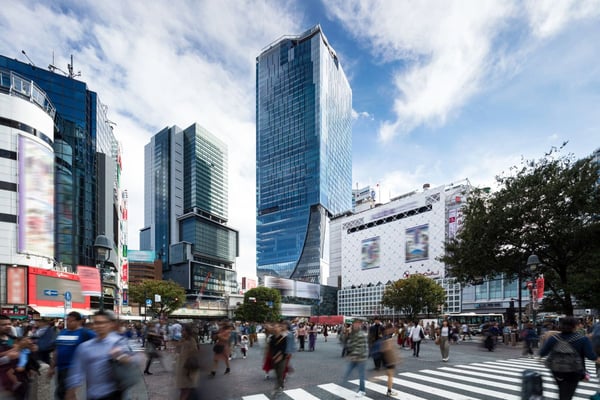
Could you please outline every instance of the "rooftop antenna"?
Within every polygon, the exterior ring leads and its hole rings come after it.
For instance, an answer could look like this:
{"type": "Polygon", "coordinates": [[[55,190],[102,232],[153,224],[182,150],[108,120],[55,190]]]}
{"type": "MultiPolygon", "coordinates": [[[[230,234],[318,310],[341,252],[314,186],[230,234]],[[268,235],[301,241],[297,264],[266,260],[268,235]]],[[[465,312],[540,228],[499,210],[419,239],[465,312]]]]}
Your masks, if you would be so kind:
{"type": "Polygon", "coordinates": [[[26,57],[29,62],[29,65],[33,66],[34,68],[35,66],[35,64],[33,62],[26,53],[25,50],[21,50],[22,54],[26,57]]]}
{"type": "Polygon", "coordinates": [[[81,76],[81,71],[79,71],[76,73],[73,72],[73,56],[71,53],[71,62],[72,63],[68,64],[68,68],[69,74],[68,73],[69,78],[73,78],[81,76]]]}

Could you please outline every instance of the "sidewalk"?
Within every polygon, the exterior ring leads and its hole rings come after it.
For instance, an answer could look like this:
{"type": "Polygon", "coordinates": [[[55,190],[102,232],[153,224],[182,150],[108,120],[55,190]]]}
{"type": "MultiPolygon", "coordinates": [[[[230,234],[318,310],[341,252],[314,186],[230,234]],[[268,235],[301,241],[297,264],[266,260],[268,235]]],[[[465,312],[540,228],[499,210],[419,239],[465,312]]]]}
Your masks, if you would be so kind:
{"type": "Polygon", "coordinates": [[[150,368],[150,372],[154,375],[144,375],[144,383],[145,381],[144,393],[141,393],[141,390],[134,393],[132,393],[131,400],[154,400],[173,399],[178,398],[175,392],[174,384],[173,365],[175,357],[175,353],[165,351],[161,351],[161,360],[154,360],[150,368]]]}

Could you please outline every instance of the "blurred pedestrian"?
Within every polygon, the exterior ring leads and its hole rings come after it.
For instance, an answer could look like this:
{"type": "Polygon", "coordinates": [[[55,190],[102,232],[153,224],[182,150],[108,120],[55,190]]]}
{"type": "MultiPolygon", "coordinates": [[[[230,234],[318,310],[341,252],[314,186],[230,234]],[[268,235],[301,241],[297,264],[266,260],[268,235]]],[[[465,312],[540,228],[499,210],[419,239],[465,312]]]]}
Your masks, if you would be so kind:
{"type": "Polygon", "coordinates": [[[273,395],[278,395],[283,392],[284,384],[284,378],[286,362],[287,336],[284,332],[282,324],[273,324],[273,333],[269,341],[270,355],[272,359],[272,364],[277,378],[275,388],[273,395]]]}
{"type": "Polygon", "coordinates": [[[213,347],[213,367],[211,373],[212,376],[215,376],[219,361],[224,361],[226,367],[225,374],[230,374],[230,369],[229,356],[231,352],[229,342],[230,344],[231,332],[232,327],[229,324],[223,323],[220,328],[216,335],[215,339],[216,341],[213,347]]]}
{"type": "Polygon", "coordinates": [[[80,344],[75,351],[72,367],[66,382],[67,391],[65,400],[76,400],[76,391],[80,386],[86,385],[86,399],[109,400],[121,400],[125,399],[125,393],[118,388],[112,372],[111,362],[130,364],[132,368],[137,368],[133,360],[132,354],[125,340],[116,331],[116,315],[108,310],[100,310],[93,315],[93,326],[97,337],[80,344]]]}
{"type": "Polygon", "coordinates": [[[181,327],[179,340],[176,343],[176,349],[177,355],[175,367],[175,386],[179,391],[179,400],[185,400],[192,399],[194,389],[198,386],[198,382],[200,366],[200,360],[198,352],[198,344],[194,335],[194,330],[191,324],[186,324],[181,327]]]}
{"type": "Polygon", "coordinates": [[[356,317],[353,321],[351,330],[348,341],[348,357],[349,359],[347,368],[343,380],[344,382],[348,380],[350,375],[354,369],[358,369],[359,381],[359,389],[357,393],[357,397],[361,397],[366,394],[365,381],[365,375],[366,361],[368,357],[368,342],[366,333],[362,329],[362,325],[363,321],[356,317]]]}
{"type": "Polygon", "coordinates": [[[388,323],[385,327],[383,339],[381,347],[382,359],[382,363],[385,368],[387,377],[387,392],[385,396],[392,397],[398,394],[393,389],[393,378],[396,364],[398,360],[396,353],[396,349],[393,343],[393,339],[392,339],[395,329],[393,325],[388,323]]]}

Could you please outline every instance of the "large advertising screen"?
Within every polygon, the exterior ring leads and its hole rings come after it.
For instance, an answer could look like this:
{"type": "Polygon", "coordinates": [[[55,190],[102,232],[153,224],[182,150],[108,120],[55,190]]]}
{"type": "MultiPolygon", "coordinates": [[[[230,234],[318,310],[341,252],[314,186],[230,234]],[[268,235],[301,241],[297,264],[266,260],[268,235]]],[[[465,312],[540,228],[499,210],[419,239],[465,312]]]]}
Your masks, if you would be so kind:
{"type": "Polygon", "coordinates": [[[428,259],[429,255],[429,224],[417,226],[406,229],[406,235],[405,258],[406,262],[418,261],[428,259]]]}
{"type": "Polygon", "coordinates": [[[281,278],[273,276],[264,276],[264,286],[266,287],[278,289],[281,293],[282,296],[288,296],[312,299],[320,299],[320,285],[301,281],[297,281],[290,279],[281,278]]]}
{"type": "Polygon", "coordinates": [[[18,236],[18,248],[20,253],[27,253],[43,255],[49,255],[54,254],[54,159],[52,151],[31,139],[19,134],[19,161],[18,165],[19,187],[19,213],[18,236]]]}
{"type": "Polygon", "coordinates": [[[75,308],[89,309],[90,305],[90,299],[82,294],[78,275],[76,274],[38,268],[33,267],[29,267],[28,276],[28,284],[29,304],[40,306],[62,306],[64,303],[64,294],[69,291],[72,297],[72,307],[75,308]]]}
{"type": "Polygon", "coordinates": [[[380,266],[380,237],[378,236],[362,240],[361,245],[361,265],[362,269],[379,268],[380,266]]]}

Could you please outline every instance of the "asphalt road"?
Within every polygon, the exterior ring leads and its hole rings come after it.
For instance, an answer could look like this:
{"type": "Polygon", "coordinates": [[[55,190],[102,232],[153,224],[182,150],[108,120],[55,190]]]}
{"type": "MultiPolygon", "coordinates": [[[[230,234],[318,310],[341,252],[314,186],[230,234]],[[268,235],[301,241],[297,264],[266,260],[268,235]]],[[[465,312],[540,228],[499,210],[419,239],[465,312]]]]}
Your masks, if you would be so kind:
{"type": "MultiPolygon", "coordinates": [[[[266,398],[270,398],[275,385],[273,370],[270,379],[265,380],[262,365],[265,340],[262,336],[258,345],[250,349],[247,359],[236,357],[231,362],[231,374],[224,375],[225,366],[221,364],[215,378],[209,377],[212,345],[203,345],[206,363],[199,387],[199,392],[202,399],[220,400],[239,399],[257,394],[266,394],[266,398]]],[[[291,360],[295,371],[287,380],[285,389],[302,389],[313,392],[319,385],[334,383],[353,391],[357,390],[356,385],[350,382],[342,382],[347,360],[341,358],[341,347],[336,337],[330,336],[328,342],[324,342],[323,336],[319,336],[315,352],[296,352],[291,360]]],[[[484,349],[479,340],[476,338],[451,346],[449,362],[442,362],[439,349],[432,341],[427,340],[422,344],[419,358],[412,357],[412,351],[398,350],[402,360],[397,366],[397,373],[451,366],[455,364],[475,363],[519,357],[521,351],[520,347],[507,346],[500,343],[492,353],[484,349]]],[[[367,361],[367,380],[377,381],[377,377],[383,375],[383,371],[374,371],[372,359],[367,361]]],[[[318,399],[339,399],[339,396],[319,392],[318,399]]],[[[368,395],[372,398],[386,398],[382,395],[375,396],[368,395]]],[[[151,400],[158,397],[149,396],[151,400]]],[[[351,376],[351,380],[358,377],[351,376]]]]}

